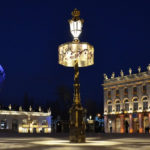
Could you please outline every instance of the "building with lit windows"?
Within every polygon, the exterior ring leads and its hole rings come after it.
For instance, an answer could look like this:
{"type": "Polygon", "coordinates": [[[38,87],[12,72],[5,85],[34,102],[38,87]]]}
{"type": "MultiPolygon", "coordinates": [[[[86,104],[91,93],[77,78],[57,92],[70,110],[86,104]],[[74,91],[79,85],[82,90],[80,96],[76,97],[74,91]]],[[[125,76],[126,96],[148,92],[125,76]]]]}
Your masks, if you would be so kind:
{"type": "Polygon", "coordinates": [[[39,112],[36,112],[32,111],[31,105],[28,112],[22,110],[22,107],[19,107],[19,111],[16,111],[11,109],[11,105],[9,105],[9,110],[0,110],[0,131],[4,131],[9,130],[21,133],[50,133],[51,131],[51,113],[49,109],[48,112],[43,112],[41,111],[41,107],[39,107],[39,112]]]}
{"type": "Polygon", "coordinates": [[[104,89],[104,124],[105,132],[108,133],[150,133],[150,65],[147,66],[147,71],[145,72],[141,72],[141,68],[139,66],[138,71],[138,73],[134,74],[132,74],[132,70],[130,67],[129,71],[129,75],[124,75],[124,73],[121,69],[120,75],[119,77],[115,77],[115,73],[112,73],[112,75],[110,79],[108,78],[106,74],[104,74],[104,84],[102,84],[104,89]]]}

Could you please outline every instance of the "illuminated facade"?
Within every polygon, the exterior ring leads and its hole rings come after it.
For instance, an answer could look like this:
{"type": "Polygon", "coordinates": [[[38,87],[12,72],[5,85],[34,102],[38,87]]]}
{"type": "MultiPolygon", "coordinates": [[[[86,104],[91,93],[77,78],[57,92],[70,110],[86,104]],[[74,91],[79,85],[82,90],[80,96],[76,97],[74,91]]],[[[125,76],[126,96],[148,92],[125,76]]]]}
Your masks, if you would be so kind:
{"type": "Polygon", "coordinates": [[[20,106],[19,111],[17,111],[11,110],[11,105],[9,105],[9,110],[0,110],[0,130],[10,130],[21,133],[50,133],[51,131],[51,113],[50,111],[46,112],[41,112],[41,108],[39,106],[39,112],[33,112],[31,107],[28,109],[30,110],[29,112],[25,111],[24,112],[20,106]]]}
{"type": "Polygon", "coordinates": [[[115,77],[115,73],[111,73],[113,74],[109,80],[106,74],[104,74],[104,82],[103,86],[104,90],[104,120],[105,132],[108,133],[146,133],[150,132],[150,65],[147,66],[147,71],[145,72],[141,72],[141,68],[139,67],[138,69],[138,73],[134,74],[132,74],[132,70],[130,67],[129,71],[129,75],[125,76],[123,71],[121,69],[120,75],[119,77],[115,77]]]}

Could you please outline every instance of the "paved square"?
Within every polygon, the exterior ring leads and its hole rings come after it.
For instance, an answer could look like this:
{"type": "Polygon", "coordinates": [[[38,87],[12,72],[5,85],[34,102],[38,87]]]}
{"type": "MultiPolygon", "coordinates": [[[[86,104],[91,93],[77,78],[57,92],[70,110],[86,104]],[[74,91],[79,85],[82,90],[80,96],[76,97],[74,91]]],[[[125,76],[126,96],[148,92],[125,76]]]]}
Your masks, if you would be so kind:
{"type": "Polygon", "coordinates": [[[5,149],[12,150],[61,150],[150,150],[150,135],[144,135],[135,134],[133,135],[123,134],[96,134],[92,136],[93,137],[89,136],[87,138],[87,142],[85,143],[77,144],[69,143],[68,137],[65,134],[64,136],[60,134],[61,135],[49,136],[31,135],[14,135],[13,137],[13,134],[9,135],[6,135],[2,134],[0,138],[0,150],[7,150],[5,149]]]}

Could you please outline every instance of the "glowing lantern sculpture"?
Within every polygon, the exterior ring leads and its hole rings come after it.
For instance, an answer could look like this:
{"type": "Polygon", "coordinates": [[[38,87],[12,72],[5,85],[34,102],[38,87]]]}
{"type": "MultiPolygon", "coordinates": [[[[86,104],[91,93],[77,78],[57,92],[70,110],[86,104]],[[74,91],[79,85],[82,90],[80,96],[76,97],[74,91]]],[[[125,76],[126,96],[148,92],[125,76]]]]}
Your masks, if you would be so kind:
{"type": "Polygon", "coordinates": [[[70,115],[70,137],[69,135],[70,142],[78,143],[85,142],[85,122],[84,117],[85,119],[86,110],[82,107],[80,99],[80,92],[79,75],[79,71],[78,67],[84,67],[89,66],[94,64],[94,47],[88,43],[86,42],[81,42],[79,41],[79,37],[82,31],[83,21],[84,23],[83,19],[80,19],[80,11],[77,10],[77,9],[73,9],[75,10],[72,12],[73,19],[69,20],[70,27],[70,31],[73,36],[73,41],[62,44],[58,47],[59,63],[60,64],[67,67],[74,67],[75,71],[74,80],[74,95],[73,104],[69,111],[70,115]]]}

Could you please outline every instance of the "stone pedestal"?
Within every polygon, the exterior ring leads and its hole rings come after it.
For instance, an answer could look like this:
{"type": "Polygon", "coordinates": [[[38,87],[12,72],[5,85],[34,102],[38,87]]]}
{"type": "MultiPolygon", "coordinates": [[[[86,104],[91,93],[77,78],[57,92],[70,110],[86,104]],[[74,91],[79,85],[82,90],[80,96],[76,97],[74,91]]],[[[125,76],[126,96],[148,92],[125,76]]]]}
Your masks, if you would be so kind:
{"type": "Polygon", "coordinates": [[[84,143],[85,141],[85,128],[86,126],[84,118],[85,119],[86,110],[80,105],[82,104],[73,104],[71,108],[70,109],[70,134],[69,138],[70,142],[75,143],[84,143]]]}

